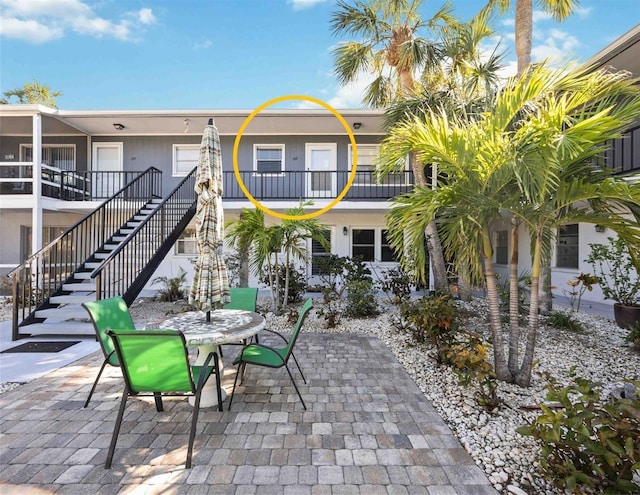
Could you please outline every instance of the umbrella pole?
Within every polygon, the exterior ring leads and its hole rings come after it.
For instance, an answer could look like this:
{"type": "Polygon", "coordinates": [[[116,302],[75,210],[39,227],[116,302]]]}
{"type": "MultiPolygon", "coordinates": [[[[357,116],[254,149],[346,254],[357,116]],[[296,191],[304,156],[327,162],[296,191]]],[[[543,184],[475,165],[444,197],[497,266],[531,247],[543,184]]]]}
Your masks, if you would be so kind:
{"type": "Polygon", "coordinates": [[[211,320],[211,313],[212,312],[208,311],[206,313],[206,322],[210,322],[211,320]]]}

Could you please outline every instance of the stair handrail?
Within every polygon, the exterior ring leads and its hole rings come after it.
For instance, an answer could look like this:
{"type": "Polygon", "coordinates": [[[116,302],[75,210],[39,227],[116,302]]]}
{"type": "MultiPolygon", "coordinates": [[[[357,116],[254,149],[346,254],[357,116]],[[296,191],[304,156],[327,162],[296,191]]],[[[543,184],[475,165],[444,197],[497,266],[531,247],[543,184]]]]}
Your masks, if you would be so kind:
{"type": "Polygon", "coordinates": [[[196,169],[194,168],[154,210],[144,219],[134,229],[99,265],[90,272],[89,278],[96,280],[96,300],[121,295],[129,305],[133,302],[153,273],[158,263],[151,263],[152,259],[164,248],[161,259],[193,216],[197,198],[194,191],[196,169]]]}
{"type": "Polygon", "coordinates": [[[47,302],[52,295],[61,290],[63,285],[76,270],[86,261],[89,256],[103,245],[112,235],[108,228],[116,229],[144,204],[154,198],[162,198],[162,171],[155,167],[150,167],[117,191],[96,209],[67,229],[61,235],[32,255],[6,275],[11,281],[13,302],[13,340],[18,339],[18,321],[27,322],[34,320],[35,310],[47,302]]]}

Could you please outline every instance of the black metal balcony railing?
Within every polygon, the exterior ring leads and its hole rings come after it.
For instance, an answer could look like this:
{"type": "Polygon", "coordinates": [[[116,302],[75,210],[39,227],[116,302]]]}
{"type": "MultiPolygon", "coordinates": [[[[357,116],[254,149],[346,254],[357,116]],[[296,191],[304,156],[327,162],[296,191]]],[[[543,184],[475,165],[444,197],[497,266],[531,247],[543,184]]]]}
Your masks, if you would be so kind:
{"type": "MultiPolygon", "coordinates": [[[[241,171],[240,176],[243,184],[249,193],[257,200],[331,199],[337,197],[344,189],[348,183],[350,171],[287,171],[275,174],[264,174],[251,171],[241,171]]],[[[408,171],[391,175],[380,184],[376,183],[374,173],[369,171],[357,171],[352,184],[343,199],[350,200],[386,200],[411,190],[413,182],[413,174],[408,171]]],[[[236,200],[245,199],[245,195],[240,186],[234,172],[223,172],[224,200],[236,200]]]]}

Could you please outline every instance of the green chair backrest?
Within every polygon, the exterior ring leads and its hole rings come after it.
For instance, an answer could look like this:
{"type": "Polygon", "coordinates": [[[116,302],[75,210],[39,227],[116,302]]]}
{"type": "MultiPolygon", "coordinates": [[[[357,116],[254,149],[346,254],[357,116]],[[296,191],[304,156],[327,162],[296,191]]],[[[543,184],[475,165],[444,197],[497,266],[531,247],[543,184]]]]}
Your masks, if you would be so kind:
{"type": "Polygon", "coordinates": [[[258,290],[257,288],[230,288],[230,302],[224,306],[224,309],[234,309],[245,310],[255,312],[256,310],[256,305],[258,290]]]}
{"type": "Polygon", "coordinates": [[[195,393],[195,386],[192,378],[184,336],[179,330],[145,330],[135,331],[115,329],[108,331],[108,335],[112,338],[120,361],[123,375],[129,391],[133,394],[144,392],[185,392],[195,393]]]}
{"type": "Polygon", "coordinates": [[[86,302],[81,305],[88,311],[103,352],[110,365],[119,366],[119,362],[111,339],[105,332],[109,329],[136,330],[126,303],[122,297],[118,296],[96,301],[86,302]]]}
{"type": "Polygon", "coordinates": [[[289,356],[291,353],[296,340],[304,322],[309,312],[313,306],[313,302],[311,298],[308,298],[305,302],[300,312],[290,338],[285,348],[286,349],[285,356],[285,361],[288,360],[289,356]]]}

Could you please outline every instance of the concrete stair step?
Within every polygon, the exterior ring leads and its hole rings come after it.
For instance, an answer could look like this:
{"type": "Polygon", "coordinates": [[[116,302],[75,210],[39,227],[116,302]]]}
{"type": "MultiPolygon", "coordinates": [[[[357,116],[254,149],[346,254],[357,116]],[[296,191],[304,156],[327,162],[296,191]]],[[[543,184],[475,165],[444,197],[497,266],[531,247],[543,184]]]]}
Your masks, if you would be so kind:
{"type": "Polygon", "coordinates": [[[37,318],[45,318],[49,321],[64,321],[72,319],[88,320],[89,316],[86,310],[80,304],[72,304],[55,308],[49,308],[36,311],[35,316],[37,318]]]}
{"type": "Polygon", "coordinates": [[[63,284],[62,290],[74,292],[79,291],[95,291],[96,287],[94,282],[92,283],[73,283],[63,284]]]}
{"type": "Polygon", "coordinates": [[[36,323],[20,327],[20,334],[43,335],[67,335],[90,336],[95,336],[95,331],[91,322],[45,322],[41,323],[36,323]]]}
{"type": "Polygon", "coordinates": [[[94,291],[78,291],[68,295],[64,295],[54,296],[49,299],[52,304],[80,304],[86,302],[94,301],[96,297],[94,291]]]}

